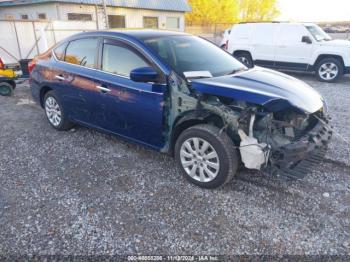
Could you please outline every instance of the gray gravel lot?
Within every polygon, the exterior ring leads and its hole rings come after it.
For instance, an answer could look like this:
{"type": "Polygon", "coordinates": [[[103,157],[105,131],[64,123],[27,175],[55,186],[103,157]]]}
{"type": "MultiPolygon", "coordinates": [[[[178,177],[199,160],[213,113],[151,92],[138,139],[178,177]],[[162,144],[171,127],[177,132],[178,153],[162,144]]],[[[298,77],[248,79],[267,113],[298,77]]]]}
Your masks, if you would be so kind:
{"type": "MultiPolygon", "coordinates": [[[[350,254],[350,145],[335,135],[325,160],[314,172],[301,181],[287,181],[264,175],[259,172],[243,170],[233,182],[218,190],[204,190],[190,184],[176,170],[172,158],[124,141],[120,139],[81,127],[68,132],[59,132],[50,127],[41,108],[31,102],[30,91],[27,85],[17,87],[14,98],[0,97],[0,254],[136,254],[339,254],[350,254]]],[[[295,74],[318,89],[327,99],[335,128],[346,140],[350,141],[350,76],[336,84],[327,84],[316,82],[312,76],[295,74]]]]}

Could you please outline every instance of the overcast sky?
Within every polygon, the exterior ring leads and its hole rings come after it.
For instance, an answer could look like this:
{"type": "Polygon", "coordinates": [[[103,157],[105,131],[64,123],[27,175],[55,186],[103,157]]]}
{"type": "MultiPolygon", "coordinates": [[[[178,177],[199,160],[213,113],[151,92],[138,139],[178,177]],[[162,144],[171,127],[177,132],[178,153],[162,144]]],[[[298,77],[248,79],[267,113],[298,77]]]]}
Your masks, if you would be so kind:
{"type": "Polygon", "coordinates": [[[350,21],[350,0],[278,0],[281,14],[278,20],[283,20],[306,21],[304,22],[313,21],[350,21]]]}

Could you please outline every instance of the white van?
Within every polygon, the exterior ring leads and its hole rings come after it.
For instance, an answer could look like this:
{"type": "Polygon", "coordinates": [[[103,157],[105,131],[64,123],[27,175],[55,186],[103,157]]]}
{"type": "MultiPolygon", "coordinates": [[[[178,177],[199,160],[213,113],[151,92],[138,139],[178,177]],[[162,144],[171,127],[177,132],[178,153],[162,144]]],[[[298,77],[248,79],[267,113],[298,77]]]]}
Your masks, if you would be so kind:
{"type": "Polygon", "coordinates": [[[320,81],[333,82],[341,78],[343,74],[350,73],[350,41],[346,40],[334,40],[317,25],[310,23],[265,22],[261,23],[240,23],[232,27],[227,46],[227,50],[250,68],[254,64],[278,69],[300,71],[315,72],[320,81]]]}

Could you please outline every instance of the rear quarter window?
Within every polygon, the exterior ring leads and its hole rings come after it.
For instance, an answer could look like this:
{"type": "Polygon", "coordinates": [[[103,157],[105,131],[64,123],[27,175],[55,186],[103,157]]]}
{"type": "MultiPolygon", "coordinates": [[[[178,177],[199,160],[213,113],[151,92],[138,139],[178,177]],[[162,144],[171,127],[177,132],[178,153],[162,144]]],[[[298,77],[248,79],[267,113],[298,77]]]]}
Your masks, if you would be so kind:
{"type": "Polygon", "coordinates": [[[64,43],[62,44],[61,44],[54,48],[53,51],[57,59],[62,61],[63,60],[64,60],[65,51],[67,44],[68,43],[64,43]]]}
{"type": "Polygon", "coordinates": [[[68,45],[67,49],[66,49],[64,61],[65,61],[69,63],[79,65],[90,68],[95,68],[95,61],[97,52],[98,44],[98,39],[96,38],[83,38],[85,39],[80,39],[71,41],[68,45]]]}

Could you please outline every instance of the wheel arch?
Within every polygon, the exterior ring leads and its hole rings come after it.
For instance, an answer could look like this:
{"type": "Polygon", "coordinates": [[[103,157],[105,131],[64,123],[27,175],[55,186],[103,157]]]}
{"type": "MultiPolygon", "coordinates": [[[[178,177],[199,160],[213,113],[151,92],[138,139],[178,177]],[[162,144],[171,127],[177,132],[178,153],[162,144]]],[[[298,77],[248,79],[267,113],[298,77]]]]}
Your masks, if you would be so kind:
{"type": "Polygon", "coordinates": [[[221,129],[224,125],[224,120],[218,115],[212,112],[208,111],[203,111],[199,112],[195,110],[193,111],[189,112],[184,115],[178,117],[174,123],[171,134],[170,139],[170,144],[169,152],[172,156],[174,153],[175,145],[178,138],[183,131],[193,126],[200,124],[211,124],[221,129]]]}
{"type": "Polygon", "coordinates": [[[54,89],[50,87],[45,85],[46,86],[43,86],[40,90],[40,104],[43,109],[44,107],[44,98],[47,92],[51,91],[52,90],[54,89]]]}
{"type": "Polygon", "coordinates": [[[252,60],[253,60],[253,58],[251,52],[249,50],[237,49],[239,50],[235,50],[233,53],[233,56],[235,56],[239,54],[245,53],[249,55],[252,60]]]}
{"type": "Polygon", "coordinates": [[[13,80],[6,80],[8,81],[4,81],[11,85],[14,90],[16,87],[16,82],[13,80]]]}
{"type": "Polygon", "coordinates": [[[343,57],[341,55],[331,54],[320,54],[316,59],[313,65],[314,68],[316,69],[317,66],[320,61],[327,58],[333,58],[339,60],[342,64],[344,68],[345,66],[345,65],[343,57]]]}

